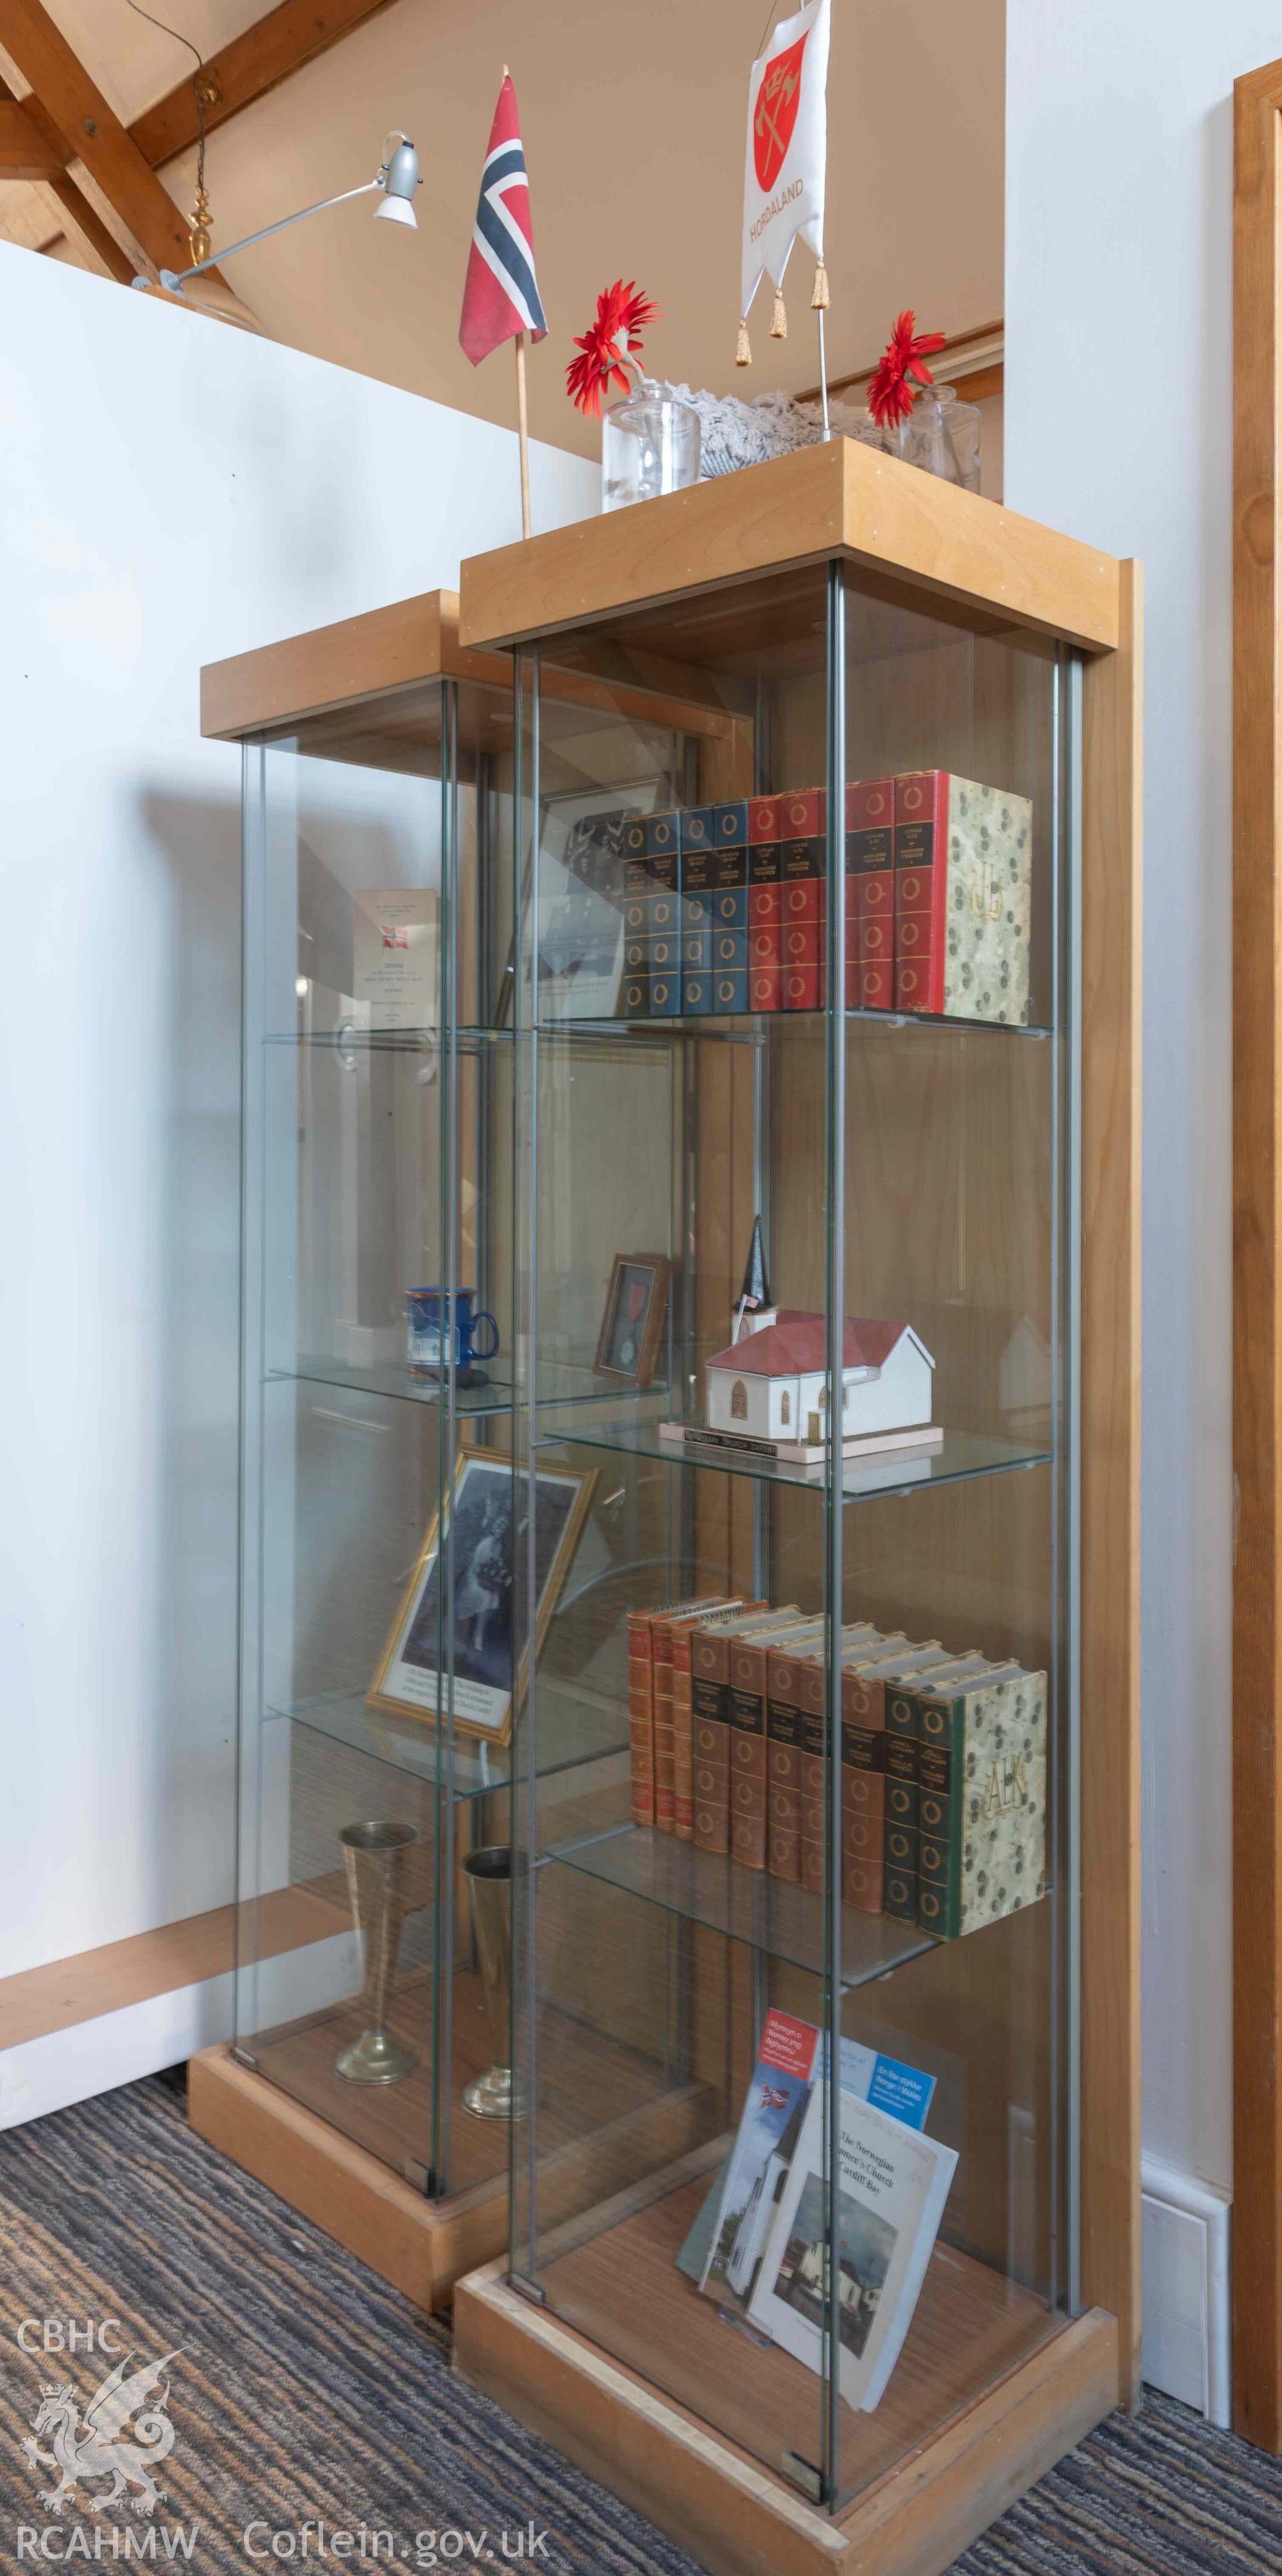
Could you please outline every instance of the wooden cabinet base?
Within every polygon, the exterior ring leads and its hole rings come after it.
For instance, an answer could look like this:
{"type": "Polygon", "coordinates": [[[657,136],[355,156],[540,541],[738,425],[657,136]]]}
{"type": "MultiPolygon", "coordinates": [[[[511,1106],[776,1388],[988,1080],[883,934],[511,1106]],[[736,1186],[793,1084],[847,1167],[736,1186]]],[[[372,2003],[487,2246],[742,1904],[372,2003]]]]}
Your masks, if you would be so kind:
{"type": "Polygon", "coordinates": [[[499,2261],[458,2282],[455,2298],[456,2364],[469,2380],[666,2533],[715,2576],[887,2576],[939,2576],[994,2519],[1113,2409],[1118,2385],[1117,2322],[1101,2310],[1091,2310],[1052,2335],[1030,2356],[870,2486],[836,2519],[815,2509],[746,2455],[639,2380],[509,2284],[499,2261]]]}
{"type": "Polygon", "coordinates": [[[503,2249],[507,2239],[508,2197],[506,2171],[442,2200],[430,2200],[380,2160],[219,2046],[194,2057],[189,2068],[189,2116],[196,2131],[428,2312],[448,2303],[459,2275],[503,2249]]]}

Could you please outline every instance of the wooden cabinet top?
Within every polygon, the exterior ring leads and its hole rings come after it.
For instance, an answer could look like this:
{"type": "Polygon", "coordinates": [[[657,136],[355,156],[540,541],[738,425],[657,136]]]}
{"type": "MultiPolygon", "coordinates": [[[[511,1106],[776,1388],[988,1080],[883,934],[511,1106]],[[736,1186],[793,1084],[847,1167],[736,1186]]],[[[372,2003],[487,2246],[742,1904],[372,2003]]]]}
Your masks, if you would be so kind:
{"type": "Polygon", "coordinates": [[[728,584],[838,557],[898,584],[923,607],[949,600],[982,619],[1053,635],[1093,652],[1116,650],[1121,629],[1118,560],[857,442],[839,438],[695,485],[687,490],[592,518],[467,560],[461,575],[459,637],[464,648],[508,645],[728,584]]]}

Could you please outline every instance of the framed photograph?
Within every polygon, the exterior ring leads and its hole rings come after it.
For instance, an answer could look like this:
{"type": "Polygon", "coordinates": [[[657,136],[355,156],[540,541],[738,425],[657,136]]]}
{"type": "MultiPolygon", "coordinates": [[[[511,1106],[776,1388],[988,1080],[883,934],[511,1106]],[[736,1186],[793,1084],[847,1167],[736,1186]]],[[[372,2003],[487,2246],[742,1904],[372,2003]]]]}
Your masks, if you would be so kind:
{"type": "MultiPolygon", "coordinates": [[[[549,797],[545,802],[539,857],[539,977],[541,1019],[602,1019],[615,1017],[624,956],[623,829],[628,817],[653,811],[669,783],[657,776],[620,786],[575,790],[549,797]]],[[[511,1023],[514,1000],[514,942],[499,993],[499,1024],[511,1023]]],[[[532,961],[527,947],[523,963],[528,1002],[532,961]]],[[[529,915],[528,880],[523,911],[529,915]]]]}
{"type": "Polygon", "coordinates": [[[597,1372],[612,1375],[642,1390],[652,1379],[666,1313],[671,1267],[667,1256],[643,1255],[620,1255],[615,1258],[594,1364],[597,1372]]]}
{"type": "MultiPolygon", "coordinates": [[[[522,1697],[526,1676],[525,1656],[513,1675],[513,1579],[517,1550],[529,1536],[523,1503],[514,1532],[512,1462],[503,1454],[476,1448],[460,1453],[446,1512],[432,1522],[366,1698],[370,1707],[401,1715],[436,1718],[439,1704],[438,1632],[441,1616],[442,1548],[453,1546],[453,1664],[455,1725],[460,1732],[505,1746],[510,1741],[514,1703],[522,1697]]],[[[597,1474],[549,1466],[538,1470],[535,1482],[537,1594],[534,1641],[538,1649],[575,1553],[597,1474]]]]}

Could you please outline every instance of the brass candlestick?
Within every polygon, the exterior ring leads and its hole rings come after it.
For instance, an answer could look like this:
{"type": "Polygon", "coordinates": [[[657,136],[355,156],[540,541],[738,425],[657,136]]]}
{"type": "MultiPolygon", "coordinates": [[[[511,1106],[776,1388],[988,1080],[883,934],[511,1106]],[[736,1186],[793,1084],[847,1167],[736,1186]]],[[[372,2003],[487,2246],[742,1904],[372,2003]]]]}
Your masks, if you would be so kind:
{"type": "MultiPolygon", "coordinates": [[[[510,2064],[510,1970],[511,1916],[514,1855],[510,1845],[485,1846],[464,1856],[462,1867],[467,1880],[489,2036],[496,2060],[484,2074],[468,2083],[462,2093],[462,2106],[475,2117],[523,2120],[528,2114],[528,2095],[523,2080],[510,2064]]],[[[524,1873],[524,1854],[515,1855],[515,1872],[524,1873]]]]}
{"type": "Polygon", "coordinates": [[[407,1850],[418,1840],[414,1827],[391,1821],[370,1821],[349,1825],[339,1833],[351,1905],[363,1947],[365,2027],[359,2037],[341,2051],[335,2062],[335,2072],[349,2083],[384,2086],[401,2080],[418,2065],[415,2053],[391,2037],[386,2027],[386,2015],[406,1908],[404,1881],[407,1850]]]}

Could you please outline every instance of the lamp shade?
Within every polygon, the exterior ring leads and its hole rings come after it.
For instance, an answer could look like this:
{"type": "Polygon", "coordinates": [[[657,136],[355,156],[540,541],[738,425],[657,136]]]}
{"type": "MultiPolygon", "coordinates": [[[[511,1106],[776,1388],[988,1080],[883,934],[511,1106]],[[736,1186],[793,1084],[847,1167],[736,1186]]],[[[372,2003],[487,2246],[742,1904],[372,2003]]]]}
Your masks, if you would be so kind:
{"type": "Polygon", "coordinates": [[[385,195],[375,211],[377,219],[386,219],[417,229],[417,220],[412,206],[407,199],[397,196],[385,195]]]}
{"type": "Polygon", "coordinates": [[[388,201],[410,201],[420,181],[419,161],[416,151],[408,138],[402,137],[385,163],[384,187],[388,201]]]}

